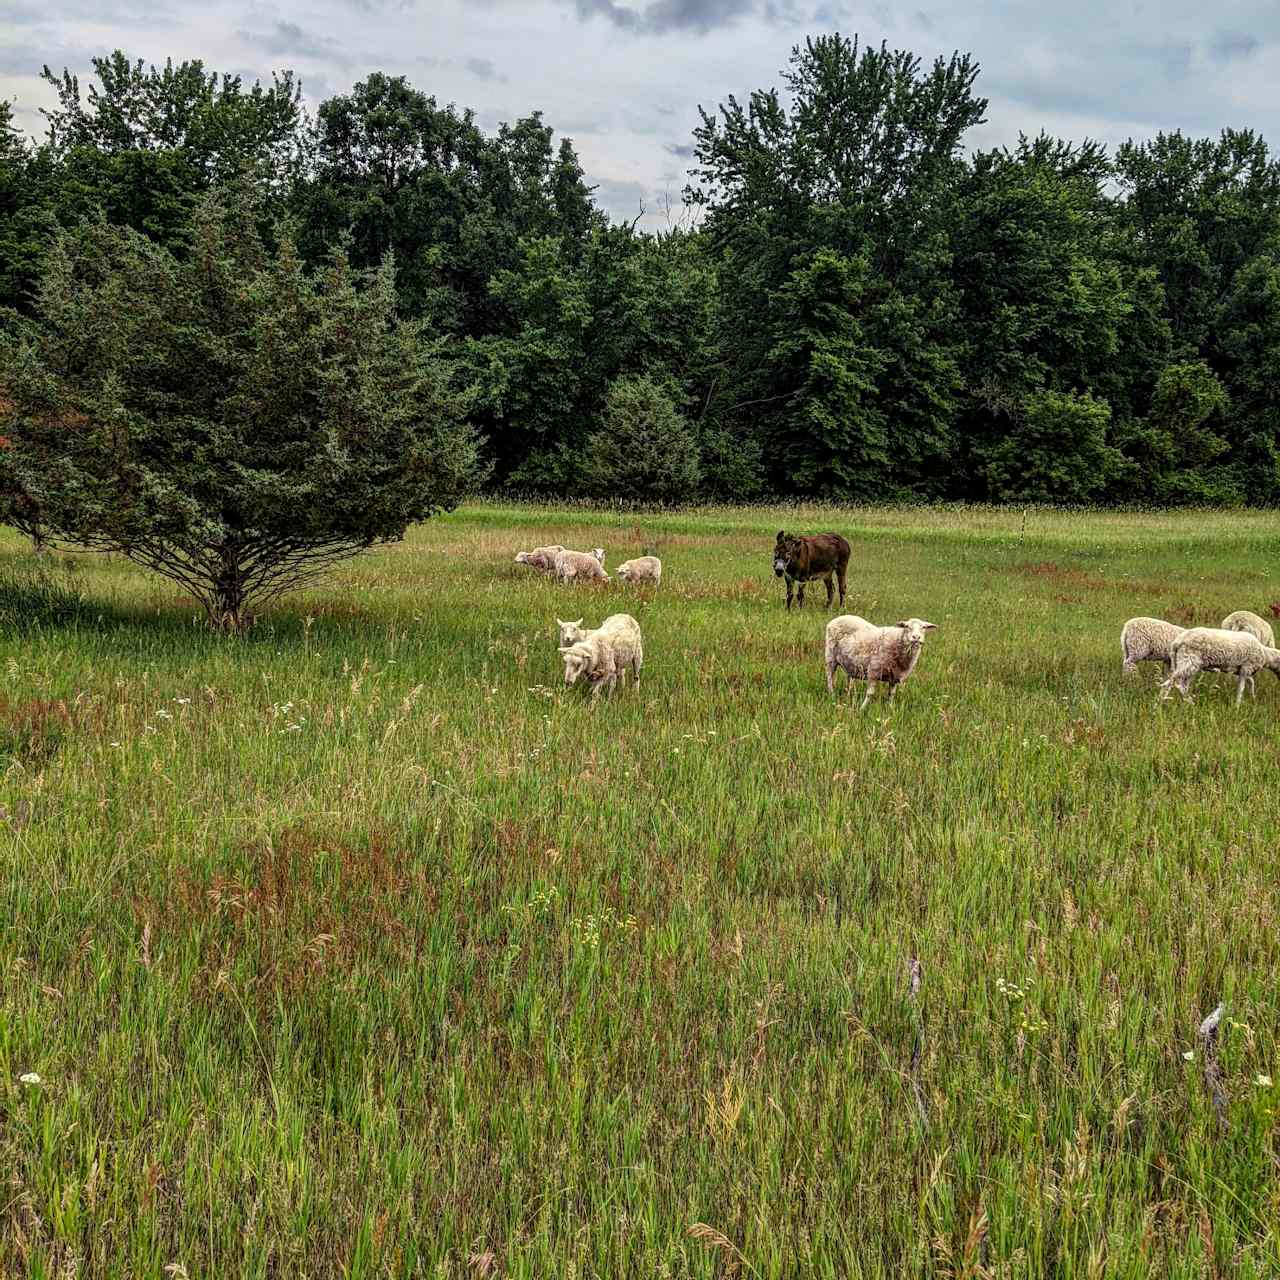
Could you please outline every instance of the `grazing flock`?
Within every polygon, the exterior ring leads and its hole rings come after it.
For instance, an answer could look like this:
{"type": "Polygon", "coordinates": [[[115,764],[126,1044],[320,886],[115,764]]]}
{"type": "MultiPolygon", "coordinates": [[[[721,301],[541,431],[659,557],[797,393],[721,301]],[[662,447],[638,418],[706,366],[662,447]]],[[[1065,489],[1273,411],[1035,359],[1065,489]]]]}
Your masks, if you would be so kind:
{"type": "Polygon", "coordinates": [[[1226,616],[1218,628],[1198,627],[1187,629],[1160,619],[1138,616],[1125,623],[1121,635],[1124,674],[1133,673],[1140,661],[1160,662],[1168,674],[1159,687],[1161,700],[1170,698],[1175,687],[1184,700],[1191,701],[1190,686],[1201,671],[1216,671],[1234,675],[1237,681],[1236,706],[1242,701],[1245,687],[1256,697],[1255,674],[1267,668],[1280,677],[1280,650],[1276,649],[1272,625],[1256,614],[1242,609],[1226,616]]]}
{"type": "MultiPolygon", "coordinates": [[[[1191,701],[1190,686],[1202,671],[1224,672],[1237,677],[1237,707],[1247,687],[1256,698],[1255,675],[1266,668],[1280,677],[1280,654],[1271,625],[1258,615],[1245,610],[1230,613],[1217,628],[1187,628],[1153,617],[1132,617],[1120,633],[1124,675],[1134,674],[1140,662],[1161,662],[1167,674],[1159,687],[1162,701],[1176,689],[1184,700],[1191,701]]],[[[855,679],[867,682],[860,710],[869,705],[878,685],[887,685],[889,702],[914,671],[927,633],[937,626],[917,617],[881,627],[855,615],[843,614],[827,623],[824,650],[827,690],[834,693],[836,672],[843,669],[850,685],[855,679]]],[[[644,656],[639,624],[625,612],[607,617],[598,628],[584,630],[582,617],[573,623],[557,619],[566,686],[585,680],[595,697],[604,689],[612,695],[621,675],[624,686],[628,669],[638,682],[644,656]]],[[[850,546],[839,534],[795,535],[779,530],[772,555],[775,575],[785,579],[787,611],[796,599],[803,609],[806,583],[817,580],[825,582],[829,609],[838,590],[840,606],[845,604],[850,546]]],[[[608,581],[603,547],[584,554],[553,544],[517,554],[514,561],[565,584],[582,581],[608,581]]],[[[663,564],[649,554],[623,563],[615,572],[621,582],[659,586],[663,564]]]]}

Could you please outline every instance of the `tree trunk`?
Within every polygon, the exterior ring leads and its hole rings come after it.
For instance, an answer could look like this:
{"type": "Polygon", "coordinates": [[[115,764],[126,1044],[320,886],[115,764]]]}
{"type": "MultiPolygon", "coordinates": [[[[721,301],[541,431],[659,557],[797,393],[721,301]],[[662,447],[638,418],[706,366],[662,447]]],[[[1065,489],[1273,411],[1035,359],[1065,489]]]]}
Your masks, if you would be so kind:
{"type": "Polygon", "coordinates": [[[211,626],[227,634],[238,634],[248,630],[254,620],[247,608],[247,597],[238,555],[234,549],[226,548],[221,553],[221,567],[211,586],[205,605],[211,626]]]}

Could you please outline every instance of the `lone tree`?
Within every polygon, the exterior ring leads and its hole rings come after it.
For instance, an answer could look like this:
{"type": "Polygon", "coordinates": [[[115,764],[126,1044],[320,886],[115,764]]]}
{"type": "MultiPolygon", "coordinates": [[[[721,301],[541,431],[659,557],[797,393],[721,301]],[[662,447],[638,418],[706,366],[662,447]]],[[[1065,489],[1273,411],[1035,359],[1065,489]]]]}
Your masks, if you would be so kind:
{"type": "Polygon", "coordinates": [[[587,438],[579,467],[585,488],[594,495],[660,503],[685,501],[693,497],[701,480],[698,445],[691,429],[678,410],[666,388],[648,375],[616,378],[608,390],[601,429],[587,438]]]}
{"type": "Polygon", "coordinates": [[[39,513],[41,533],[52,542],[118,553],[180,584],[201,602],[212,625],[233,633],[250,624],[253,609],[373,544],[401,539],[408,525],[453,507],[478,478],[478,442],[466,419],[468,395],[455,386],[454,365],[418,325],[397,319],[391,262],[369,275],[354,271],[340,250],[314,275],[305,270],[288,236],[272,251],[258,232],[259,209],[249,188],[235,187],[204,199],[192,223],[189,247],[179,256],[127,229],[94,222],[57,238],[45,264],[33,318],[14,321],[0,351],[0,437],[0,519],[13,510],[15,495],[39,513]]]}

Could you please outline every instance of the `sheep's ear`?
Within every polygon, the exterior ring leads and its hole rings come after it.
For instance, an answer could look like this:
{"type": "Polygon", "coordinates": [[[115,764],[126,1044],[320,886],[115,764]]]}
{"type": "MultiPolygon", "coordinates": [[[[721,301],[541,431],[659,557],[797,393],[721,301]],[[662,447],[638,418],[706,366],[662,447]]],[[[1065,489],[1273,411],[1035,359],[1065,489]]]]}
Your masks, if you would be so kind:
{"type": "Polygon", "coordinates": [[[558,627],[563,627],[569,624],[562,620],[557,617],[555,620],[558,627]]]}
{"type": "Polygon", "coordinates": [[[931,630],[938,629],[936,625],[926,621],[922,623],[922,629],[928,631],[926,630],[931,630]]]}
{"type": "Polygon", "coordinates": [[[574,623],[570,624],[576,627],[581,627],[585,618],[581,617],[574,623]]]}
{"type": "Polygon", "coordinates": [[[910,625],[908,620],[901,620],[894,624],[897,627],[906,628],[910,625]]]}

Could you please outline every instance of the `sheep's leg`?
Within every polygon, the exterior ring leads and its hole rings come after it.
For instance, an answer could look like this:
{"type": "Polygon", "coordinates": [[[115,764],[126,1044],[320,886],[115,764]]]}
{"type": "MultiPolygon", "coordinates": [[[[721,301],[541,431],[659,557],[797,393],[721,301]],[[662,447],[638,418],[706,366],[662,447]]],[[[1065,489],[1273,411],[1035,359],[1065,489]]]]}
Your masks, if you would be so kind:
{"type": "Polygon", "coordinates": [[[860,711],[866,708],[871,700],[876,687],[876,681],[868,679],[866,694],[859,708],[860,711]]]}
{"type": "Polygon", "coordinates": [[[826,683],[829,694],[834,694],[834,674],[837,664],[833,661],[829,660],[826,664],[826,683]]]}
{"type": "Polygon", "coordinates": [[[1250,677],[1243,673],[1238,673],[1237,678],[1237,697],[1234,706],[1239,707],[1242,702],[1246,686],[1250,681],[1250,677]]]}
{"type": "Polygon", "coordinates": [[[891,704],[896,694],[899,685],[895,682],[889,685],[888,700],[891,704]]]}

